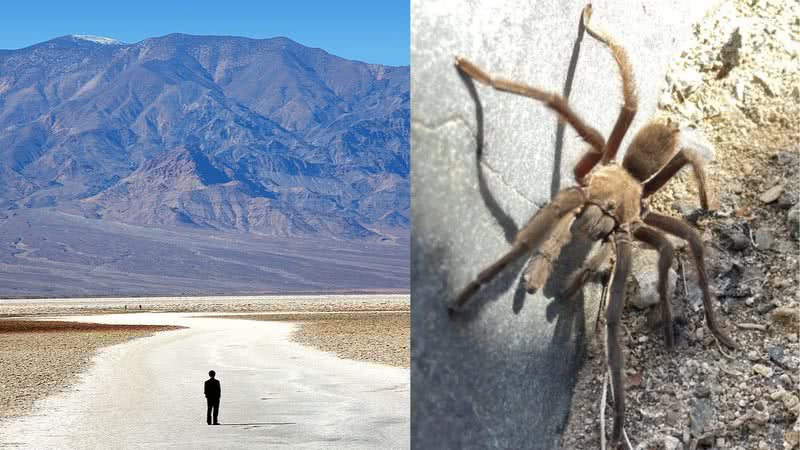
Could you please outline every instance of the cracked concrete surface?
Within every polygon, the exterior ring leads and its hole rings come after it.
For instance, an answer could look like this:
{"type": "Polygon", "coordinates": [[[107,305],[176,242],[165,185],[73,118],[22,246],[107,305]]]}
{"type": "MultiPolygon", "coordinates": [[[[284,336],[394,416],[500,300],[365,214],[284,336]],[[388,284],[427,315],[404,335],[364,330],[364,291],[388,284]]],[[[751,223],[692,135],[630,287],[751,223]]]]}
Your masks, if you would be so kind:
{"type": "MultiPolygon", "coordinates": [[[[543,293],[528,295],[519,281],[525,261],[514,263],[476,296],[465,312],[450,320],[445,305],[484,267],[506,251],[518,228],[559,190],[572,184],[572,168],[586,146],[571,128],[558,123],[556,117],[537,102],[470,83],[453,68],[454,56],[463,56],[494,74],[550,90],[568,97],[573,108],[591,125],[607,135],[613,126],[621,101],[619,74],[607,49],[580,30],[580,15],[585,2],[572,0],[559,2],[510,0],[502,2],[412,0],[412,331],[412,444],[413,448],[556,448],[568,413],[575,376],[583,361],[584,330],[593,324],[598,294],[589,290],[566,302],[556,297],[563,275],[585,257],[590,243],[577,241],[566,249],[543,293]]],[[[654,111],[667,65],[690,32],[690,27],[716,0],[594,2],[594,23],[615,35],[629,51],[640,93],[640,108],[631,130],[640,127],[654,111]]]]}

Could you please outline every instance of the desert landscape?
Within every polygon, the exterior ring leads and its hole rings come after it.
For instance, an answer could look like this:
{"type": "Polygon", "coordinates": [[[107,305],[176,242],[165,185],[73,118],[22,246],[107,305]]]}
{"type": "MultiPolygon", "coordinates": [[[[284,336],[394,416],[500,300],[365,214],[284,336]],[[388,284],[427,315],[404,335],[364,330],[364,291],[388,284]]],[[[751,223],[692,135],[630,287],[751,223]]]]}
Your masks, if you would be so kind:
{"type": "Polygon", "coordinates": [[[410,174],[409,150],[410,102],[407,9],[360,8],[357,15],[340,6],[305,8],[250,4],[246,9],[256,26],[244,26],[238,7],[198,8],[196,3],[137,4],[138,18],[123,4],[103,8],[55,5],[3,9],[17,24],[31,18],[25,30],[3,27],[0,33],[0,411],[0,448],[259,448],[281,446],[312,448],[408,448],[409,426],[410,306],[409,294],[410,174]],[[217,398],[216,382],[207,406],[201,386],[214,370],[221,384],[220,427],[205,414],[217,398]],[[350,30],[370,34],[338,47],[340,27],[354,19],[350,30]],[[392,58],[384,40],[371,39],[380,34],[391,38],[400,51],[392,58]],[[232,13],[230,29],[219,29],[221,15],[232,13]],[[327,38],[315,15],[332,27],[327,38]]]}
{"type": "Polygon", "coordinates": [[[0,404],[2,408],[0,441],[15,447],[63,447],[107,444],[105,430],[113,429],[119,445],[131,442],[171,443],[234,442],[238,445],[327,443],[328,448],[372,448],[379,442],[387,448],[407,448],[409,401],[410,304],[408,295],[371,295],[354,295],[124,298],[0,300],[0,334],[6,344],[0,351],[0,404]],[[212,367],[223,384],[221,423],[232,425],[224,433],[204,434],[205,402],[198,387],[212,367]],[[130,429],[132,419],[148,427],[130,429]]]}

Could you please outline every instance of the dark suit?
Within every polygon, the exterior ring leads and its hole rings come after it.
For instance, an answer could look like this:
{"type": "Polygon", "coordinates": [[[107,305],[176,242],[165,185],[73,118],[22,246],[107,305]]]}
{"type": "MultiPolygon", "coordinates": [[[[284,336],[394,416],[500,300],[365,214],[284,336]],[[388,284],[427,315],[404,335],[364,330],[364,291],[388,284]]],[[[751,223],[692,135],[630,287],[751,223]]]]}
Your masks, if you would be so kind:
{"type": "Polygon", "coordinates": [[[221,386],[219,381],[212,378],[204,382],[204,393],[207,400],[207,423],[212,424],[212,408],[213,410],[213,423],[218,423],[218,416],[221,393],[221,386]]]}

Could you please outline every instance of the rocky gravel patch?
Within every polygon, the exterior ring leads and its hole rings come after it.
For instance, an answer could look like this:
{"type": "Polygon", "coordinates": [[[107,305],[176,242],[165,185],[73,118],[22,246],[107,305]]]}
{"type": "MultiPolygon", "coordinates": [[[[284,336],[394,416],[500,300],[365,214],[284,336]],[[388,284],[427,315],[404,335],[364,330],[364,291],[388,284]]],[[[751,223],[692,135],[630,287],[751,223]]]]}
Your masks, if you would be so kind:
{"type": "MultiPolygon", "coordinates": [[[[706,170],[719,207],[713,212],[700,211],[695,183],[686,169],[651,200],[652,209],[691,221],[703,237],[712,287],[718,299],[718,312],[740,348],[729,352],[718,345],[706,326],[691,255],[681,249],[672,268],[678,276],[672,300],[677,345],[671,352],[665,348],[658,307],[642,312],[628,305],[624,313],[626,374],[626,430],[634,449],[796,449],[800,444],[800,376],[798,276],[798,239],[800,235],[800,66],[800,2],[772,0],[740,0],[723,3],[694,28],[694,42],[679,56],[667,75],[665,91],[659,97],[659,118],[703,136],[714,150],[702,152],[708,160],[706,170]]],[[[606,370],[603,323],[596,332],[587,336],[587,359],[574,394],[572,412],[561,443],[564,449],[595,449],[600,447],[600,400],[606,370]]],[[[656,265],[648,263],[637,277],[645,280],[656,265]]],[[[611,426],[610,400],[606,410],[606,432],[611,426]]]]}
{"type": "Polygon", "coordinates": [[[374,312],[285,313],[215,316],[221,318],[272,321],[283,321],[296,322],[301,325],[292,337],[293,341],[325,351],[333,352],[342,358],[358,360],[406,368],[410,367],[410,311],[372,311],[374,312]]]}
{"type": "Polygon", "coordinates": [[[68,388],[77,381],[79,373],[89,367],[92,358],[100,348],[122,343],[134,338],[148,336],[158,331],[176,329],[181,327],[125,325],[109,325],[69,322],[15,320],[0,320],[0,393],[0,423],[5,419],[22,415],[30,411],[35,401],[68,388]]]}

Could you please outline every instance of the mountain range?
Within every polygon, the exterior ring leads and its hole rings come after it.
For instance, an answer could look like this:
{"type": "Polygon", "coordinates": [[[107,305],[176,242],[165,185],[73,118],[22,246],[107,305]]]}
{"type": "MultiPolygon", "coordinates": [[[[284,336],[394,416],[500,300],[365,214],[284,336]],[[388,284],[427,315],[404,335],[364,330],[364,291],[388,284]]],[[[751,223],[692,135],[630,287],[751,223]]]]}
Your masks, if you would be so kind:
{"type": "Polygon", "coordinates": [[[0,50],[0,297],[309,292],[408,291],[410,67],[393,67],[348,60],[285,38],[260,39],[172,34],[131,44],[94,36],[69,35],[17,50],[0,50]]]}
{"type": "Polygon", "coordinates": [[[260,39],[172,34],[127,45],[109,38],[79,35],[65,36],[18,50],[0,50],[0,212],[43,208],[87,218],[132,224],[242,232],[270,236],[311,236],[347,240],[390,241],[409,232],[409,130],[410,114],[409,69],[347,60],[284,38],[260,39]]]}

